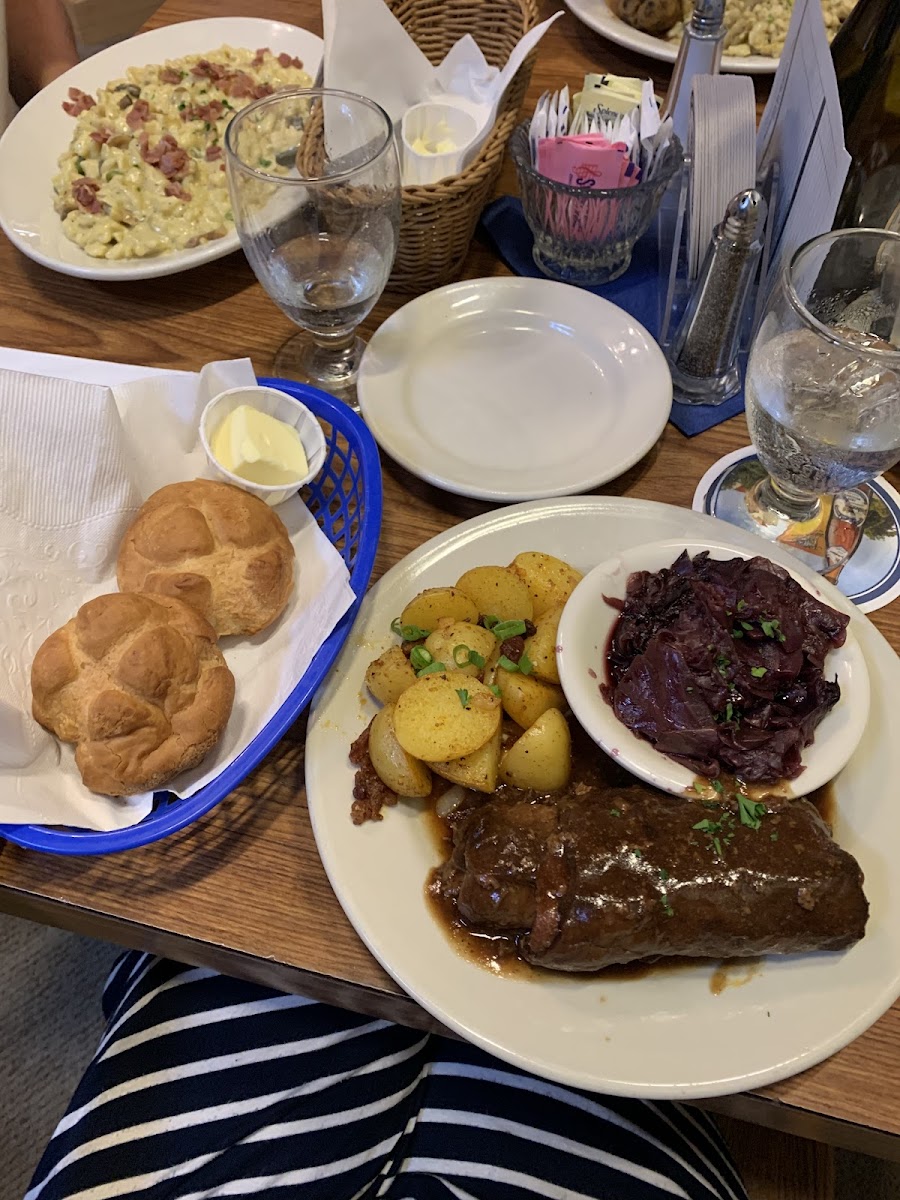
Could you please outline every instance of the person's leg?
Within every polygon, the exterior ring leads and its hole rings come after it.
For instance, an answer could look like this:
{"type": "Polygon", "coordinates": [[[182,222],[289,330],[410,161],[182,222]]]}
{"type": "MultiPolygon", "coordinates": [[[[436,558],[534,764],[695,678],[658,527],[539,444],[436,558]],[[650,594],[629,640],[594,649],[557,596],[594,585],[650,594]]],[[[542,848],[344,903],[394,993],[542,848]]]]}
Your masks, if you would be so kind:
{"type": "Polygon", "coordinates": [[[34,1175],[26,1200],[82,1197],[87,1200],[135,1194],[144,1200],[205,1195],[222,1186],[225,1194],[250,1194],[268,1190],[252,1181],[290,1173],[296,1182],[278,1197],[297,1195],[306,1200],[349,1198],[377,1177],[411,1113],[411,1098],[426,1063],[427,1035],[195,968],[129,952],[116,963],[103,996],[108,1028],[34,1175]]]}
{"type": "Polygon", "coordinates": [[[130,953],[115,966],[103,999],[109,1028],[39,1165],[26,1200],[100,1200],[131,1194],[146,1200],[195,1200],[209,1196],[272,1195],[277,1200],[431,1200],[529,1200],[536,1196],[576,1200],[746,1199],[742,1186],[710,1120],[674,1105],[614,1100],[553,1085],[500,1063],[477,1049],[195,969],[130,953]]]}

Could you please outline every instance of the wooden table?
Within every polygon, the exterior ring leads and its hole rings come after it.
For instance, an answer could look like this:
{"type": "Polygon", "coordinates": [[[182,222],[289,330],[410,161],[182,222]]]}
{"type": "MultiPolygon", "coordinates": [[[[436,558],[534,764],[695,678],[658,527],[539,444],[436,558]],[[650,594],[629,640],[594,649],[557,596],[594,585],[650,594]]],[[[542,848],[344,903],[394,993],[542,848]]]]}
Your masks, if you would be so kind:
{"type": "MultiPolygon", "coordinates": [[[[34,854],[5,843],[0,852],[0,909],[33,919],[226,972],[423,1028],[435,1028],[433,1020],[404,995],[367,952],[342,913],[320,864],[306,811],[303,772],[304,724],[302,720],[236,793],[188,830],[148,848],[102,858],[62,858],[34,854]]],[[[271,370],[274,353],[293,328],[261,290],[240,253],[183,275],[127,285],[94,283],[51,273],[22,256],[4,239],[0,245],[2,342],[18,347],[170,368],[198,369],[206,360],[248,354],[260,374],[271,370]]],[[[900,1160],[900,1010],[899,1005],[853,1045],[820,1066],[774,1087],[716,1102],[721,1111],[802,1135],[900,1160]]],[[[654,499],[689,506],[696,481],[717,458],[749,441],[743,418],[737,418],[690,441],[669,425],[656,447],[633,469],[598,492],[654,499]]],[[[376,576],[434,534],[491,506],[458,499],[423,484],[386,461],[384,525],[376,576]]],[[[567,15],[550,30],[542,45],[530,92],[532,102],[545,88],[577,83],[585,70],[607,69],[630,75],[650,70],[664,90],[667,73],[604,42],[567,15]]],[[[255,0],[168,0],[152,22],[158,24],[213,15],[259,15],[255,0]]],[[[317,0],[267,0],[265,15],[321,29],[317,0]]],[[[474,244],[465,269],[467,278],[509,273],[485,248],[474,244]]],[[[900,607],[896,603],[873,618],[896,647],[900,647],[900,607]]],[[[386,295],[368,323],[370,333],[399,303],[386,295]]],[[[500,190],[516,190],[508,166],[500,190]]],[[[557,6],[542,0],[547,16],[557,6]]]]}

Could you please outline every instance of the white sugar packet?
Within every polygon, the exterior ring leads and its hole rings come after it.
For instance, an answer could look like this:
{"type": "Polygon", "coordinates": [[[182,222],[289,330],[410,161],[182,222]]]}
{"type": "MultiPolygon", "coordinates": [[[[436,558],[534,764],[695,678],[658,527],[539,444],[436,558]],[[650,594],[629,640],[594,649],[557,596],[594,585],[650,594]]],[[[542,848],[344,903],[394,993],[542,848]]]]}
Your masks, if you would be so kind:
{"type": "MultiPolygon", "coordinates": [[[[133,825],[151,810],[151,795],[120,800],[93,795],[81,784],[72,749],[43,734],[30,717],[30,665],[40,642],[91,597],[115,590],[115,558],[120,538],[142,500],[161,485],[206,475],[206,461],[197,436],[198,418],[208,398],[224,389],[256,382],[249,360],[209,364],[200,374],[152,372],[138,368],[0,349],[0,576],[4,602],[0,607],[0,808],[1,823],[43,822],[107,830],[133,825]],[[51,377],[27,374],[17,367],[55,374],[51,377]]],[[[200,767],[175,779],[173,790],[186,797],[216,777],[267,724],[297,684],[320,646],[353,601],[346,565],[297,498],[278,508],[298,555],[295,590],[284,616],[271,628],[251,639],[224,638],[220,644],[236,680],[236,705],[222,740],[200,767]]]]}

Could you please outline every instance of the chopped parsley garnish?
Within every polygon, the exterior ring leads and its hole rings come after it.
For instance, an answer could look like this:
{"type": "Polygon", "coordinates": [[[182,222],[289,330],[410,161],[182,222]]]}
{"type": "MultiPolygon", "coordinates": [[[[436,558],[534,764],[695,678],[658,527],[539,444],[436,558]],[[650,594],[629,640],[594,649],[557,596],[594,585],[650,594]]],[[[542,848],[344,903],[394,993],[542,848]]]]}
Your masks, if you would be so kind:
{"type": "Polygon", "coordinates": [[[614,807],[609,810],[610,814],[616,817],[621,817],[622,815],[621,811],[617,808],[614,807]]]}
{"type": "Polygon", "coordinates": [[[719,654],[716,659],[716,667],[719,673],[724,677],[727,673],[727,669],[730,665],[730,661],[726,656],[719,654]]]}
{"type": "Polygon", "coordinates": [[[633,848],[629,851],[633,856],[639,859],[643,857],[641,850],[637,848],[633,848]]]}
{"type": "Polygon", "coordinates": [[[423,640],[430,635],[430,631],[422,629],[415,625],[411,624],[403,625],[400,617],[393,619],[390,627],[392,632],[405,641],[418,641],[423,640]]]}
{"type": "Polygon", "coordinates": [[[753,801],[745,795],[738,793],[740,823],[753,829],[759,829],[762,817],[766,815],[767,811],[765,804],[753,801]]]}
{"type": "Polygon", "coordinates": [[[777,829],[770,834],[770,840],[774,842],[778,840],[779,835],[777,829]]]}
{"type": "Polygon", "coordinates": [[[272,165],[271,160],[260,158],[259,161],[259,166],[265,169],[269,168],[272,165]]]}
{"type": "Polygon", "coordinates": [[[738,602],[736,607],[739,612],[744,610],[747,606],[745,599],[740,599],[738,602]]]}
{"type": "Polygon", "coordinates": [[[726,702],[725,713],[725,721],[730,722],[733,720],[734,710],[732,702],[726,702]]]}
{"type": "Polygon", "coordinates": [[[660,895],[660,900],[666,915],[670,917],[674,916],[674,911],[668,898],[668,896],[665,890],[663,890],[660,895]]]}
{"type": "Polygon", "coordinates": [[[752,667],[750,673],[755,678],[761,678],[767,674],[767,668],[762,666],[758,666],[756,667],[752,667]]]}
{"type": "Polygon", "coordinates": [[[716,779],[711,781],[711,785],[718,794],[723,795],[725,790],[723,785],[720,780],[716,779]]]}
{"type": "Polygon", "coordinates": [[[177,106],[179,111],[183,111],[187,106],[186,102],[182,101],[177,106]]]}
{"type": "Polygon", "coordinates": [[[456,692],[460,700],[461,706],[465,709],[468,705],[469,699],[469,692],[465,689],[456,689],[456,692]]]}
{"type": "Polygon", "coordinates": [[[669,873],[667,869],[662,866],[659,870],[659,876],[662,881],[667,881],[669,878],[669,873]]]}
{"type": "Polygon", "coordinates": [[[753,628],[752,623],[742,620],[740,623],[743,630],[747,631],[751,631],[753,628]]]}
{"type": "Polygon", "coordinates": [[[760,626],[765,636],[782,642],[786,640],[784,635],[780,628],[780,623],[778,619],[761,619],[760,626]]]}

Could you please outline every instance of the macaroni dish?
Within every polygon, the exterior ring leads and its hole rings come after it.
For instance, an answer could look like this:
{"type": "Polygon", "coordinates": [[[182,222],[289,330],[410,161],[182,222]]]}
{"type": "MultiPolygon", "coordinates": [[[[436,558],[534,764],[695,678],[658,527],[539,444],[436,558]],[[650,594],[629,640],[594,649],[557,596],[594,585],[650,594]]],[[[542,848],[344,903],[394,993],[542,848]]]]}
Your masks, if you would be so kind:
{"type": "MultiPolygon", "coordinates": [[[[726,55],[741,57],[753,55],[780,57],[788,30],[794,0],[726,0],[725,21],[727,29],[723,50],[726,55]]],[[[834,37],[843,22],[853,10],[856,0],[821,0],[822,8],[829,41],[834,37]]],[[[683,22],[678,22],[667,34],[668,40],[681,41],[684,24],[690,19],[693,9],[693,0],[683,0],[683,22]]]]}
{"type": "MultiPolygon", "coordinates": [[[[112,259],[141,258],[193,247],[225,235],[233,225],[224,164],[224,131],[233,114],[253,101],[284,87],[311,87],[312,81],[298,58],[264,49],[255,52],[225,46],[207,56],[191,55],[159,65],[128,69],[126,78],[112,81],[94,97],[73,88],[63,106],[76,122],[71,144],[59,161],[59,171],[53,181],[55,202],[66,236],[92,257],[112,259]]],[[[259,167],[280,173],[268,156],[274,147],[259,140],[259,167]]]]}

